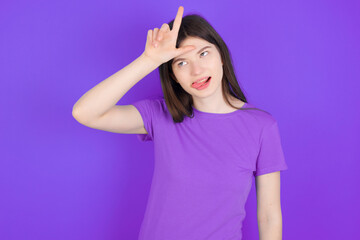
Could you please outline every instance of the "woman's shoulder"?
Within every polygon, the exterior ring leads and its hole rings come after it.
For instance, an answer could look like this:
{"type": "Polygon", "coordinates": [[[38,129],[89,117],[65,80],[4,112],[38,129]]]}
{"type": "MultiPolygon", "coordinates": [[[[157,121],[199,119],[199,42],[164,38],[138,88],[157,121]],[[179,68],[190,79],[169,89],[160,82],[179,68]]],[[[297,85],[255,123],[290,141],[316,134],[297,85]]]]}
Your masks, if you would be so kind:
{"type": "Polygon", "coordinates": [[[152,106],[153,109],[156,114],[165,114],[165,116],[168,112],[166,102],[163,96],[155,96],[147,99],[152,106]]]}
{"type": "Polygon", "coordinates": [[[163,99],[163,97],[157,96],[151,96],[146,98],[133,102],[135,103],[131,104],[138,108],[144,109],[146,112],[155,114],[156,115],[164,111],[165,109],[164,107],[165,103],[163,99]]]}
{"type": "Polygon", "coordinates": [[[277,121],[276,120],[274,116],[267,110],[263,108],[259,107],[255,104],[247,102],[242,108],[242,110],[246,112],[249,117],[255,120],[263,125],[270,125],[277,121]]]}

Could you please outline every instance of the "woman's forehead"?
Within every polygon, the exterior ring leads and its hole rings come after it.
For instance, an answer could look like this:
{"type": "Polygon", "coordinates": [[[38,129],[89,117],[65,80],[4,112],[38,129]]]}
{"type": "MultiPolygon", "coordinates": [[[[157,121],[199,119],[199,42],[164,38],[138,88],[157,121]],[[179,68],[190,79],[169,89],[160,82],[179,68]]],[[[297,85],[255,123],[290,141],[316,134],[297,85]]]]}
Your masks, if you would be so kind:
{"type": "Polygon", "coordinates": [[[201,38],[195,37],[187,37],[187,38],[183,40],[180,44],[180,46],[186,45],[190,45],[201,46],[205,44],[212,45],[212,44],[205,40],[201,38]]]}

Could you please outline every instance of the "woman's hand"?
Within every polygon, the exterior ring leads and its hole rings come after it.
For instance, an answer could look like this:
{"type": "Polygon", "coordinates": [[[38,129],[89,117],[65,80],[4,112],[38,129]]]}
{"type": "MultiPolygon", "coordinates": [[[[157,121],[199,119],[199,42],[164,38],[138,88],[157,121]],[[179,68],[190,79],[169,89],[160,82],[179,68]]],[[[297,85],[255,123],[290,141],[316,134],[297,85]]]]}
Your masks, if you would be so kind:
{"type": "Polygon", "coordinates": [[[172,31],[168,24],[164,23],[160,29],[156,28],[148,31],[147,39],[144,53],[143,54],[152,60],[160,65],[174,58],[179,55],[183,54],[197,48],[193,45],[184,46],[180,48],[176,48],[176,43],[182,19],[184,8],[180,6],[177,13],[176,17],[174,20],[172,31]]]}

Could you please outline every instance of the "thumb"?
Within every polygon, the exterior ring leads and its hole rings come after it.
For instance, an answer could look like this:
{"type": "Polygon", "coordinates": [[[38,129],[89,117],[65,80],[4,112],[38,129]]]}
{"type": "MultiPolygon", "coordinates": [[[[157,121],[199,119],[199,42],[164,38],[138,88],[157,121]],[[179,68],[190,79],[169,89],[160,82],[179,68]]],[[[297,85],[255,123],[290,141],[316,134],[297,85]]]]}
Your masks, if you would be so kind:
{"type": "Polygon", "coordinates": [[[188,46],[184,46],[182,47],[177,49],[178,55],[184,54],[192,50],[196,49],[196,46],[192,45],[186,45],[188,46]]]}

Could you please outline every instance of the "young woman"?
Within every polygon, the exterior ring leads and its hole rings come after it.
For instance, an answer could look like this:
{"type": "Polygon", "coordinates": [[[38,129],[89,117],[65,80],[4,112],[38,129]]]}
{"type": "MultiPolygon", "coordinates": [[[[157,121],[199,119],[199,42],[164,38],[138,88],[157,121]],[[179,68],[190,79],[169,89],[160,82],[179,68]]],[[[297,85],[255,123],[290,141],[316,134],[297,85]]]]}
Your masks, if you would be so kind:
{"type": "Polygon", "coordinates": [[[245,205],[252,183],[253,175],[256,181],[257,203],[257,213],[260,239],[282,239],[282,218],[280,202],[280,172],[288,168],[284,158],[277,122],[272,115],[248,103],[236,80],[228,48],[220,36],[206,20],[198,15],[189,15],[182,18],[184,9],[180,5],[175,19],[169,23],[148,32],[145,50],[140,57],[90,90],[78,100],[73,109],[73,116],[81,123],[89,127],[117,133],[138,134],[140,141],[153,141],[155,149],[155,166],[151,189],[146,211],[139,236],[140,240],[226,240],[242,238],[242,223],[245,217],[245,205]],[[140,100],[130,105],[120,106],[116,104],[134,85],[152,71],[159,67],[164,97],[140,100]]]}

